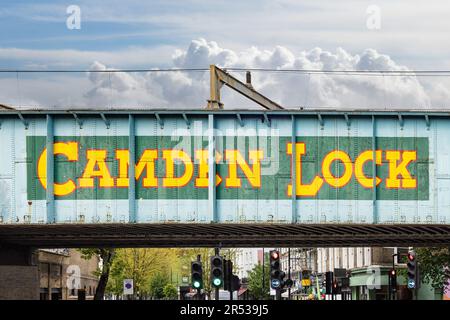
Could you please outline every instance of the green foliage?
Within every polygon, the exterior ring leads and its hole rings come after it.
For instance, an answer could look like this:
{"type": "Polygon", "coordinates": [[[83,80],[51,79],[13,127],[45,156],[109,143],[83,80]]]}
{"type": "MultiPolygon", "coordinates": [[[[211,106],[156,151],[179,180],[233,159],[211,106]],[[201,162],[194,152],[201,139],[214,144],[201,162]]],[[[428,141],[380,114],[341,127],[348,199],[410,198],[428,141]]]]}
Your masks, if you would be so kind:
{"type": "Polygon", "coordinates": [[[160,273],[164,273],[164,275],[172,269],[178,271],[176,250],[170,249],[126,248],[128,249],[118,249],[111,270],[111,278],[108,284],[107,291],[120,296],[123,292],[123,279],[133,279],[134,282],[135,294],[141,297],[151,295],[150,284],[154,275],[160,273]]]}
{"type": "Polygon", "coordinates": [[[440,290],[444,290],[444,284],[448,283],[450,276],[450,248],[440,247],[438,248],[434,247],[432,248],[420,248],[415,250],[417,255],[419,266],[420,273],[425,281],[430,283],[433,288],[440,290]]]}
{"type": "Polygon", "coordinates": [[[174,300],[177,299],[178,295],[177,289],[173,284],[169,283],[165,285],[163,289],[163,294],[166,299],[174,300]]]}
{"type": "Polygon", "coordinates": [[[248,289],[253,298],[259,300],[268,299],[270,296],[270,268],[268,258],[266,260],[264,271],[265,276],[264,287],[262,282],[263,276],[263,268],[262,264],[258,264],[249,272],[248,277],[248,289]]]}
{"type": "Polygon", "coordinates": [[[165,286],[169,284],[169,280],[167,276],[162,273],[156,273],[151,279],[149,288],[150,290],[150,296],[154,299],[161,299],[165,297],[164,290],[165,286]]]}

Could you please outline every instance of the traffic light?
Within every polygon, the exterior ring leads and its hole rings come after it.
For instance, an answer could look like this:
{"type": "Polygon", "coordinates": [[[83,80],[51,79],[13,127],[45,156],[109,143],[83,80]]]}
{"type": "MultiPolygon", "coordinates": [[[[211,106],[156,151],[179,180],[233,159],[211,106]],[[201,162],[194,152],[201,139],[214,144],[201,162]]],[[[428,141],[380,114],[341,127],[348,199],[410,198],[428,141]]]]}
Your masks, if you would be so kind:
{"type": "Polygon", "coordinates": [[[288,278],[285,282],[285,286],[288,288],[291,288],[292,287],[294,283],[293,280],[288,278]]]}
{"type": "Polygon", "coordinates": [[[231,280],[231,287],[232,291],[238,291],[240,289],[241,285],[241,279],[236,275],[232,275],[231,280]]]}
{"type": "Polygon", "coordinates": [[[192,261],[191,264],[191,283],[193,288],[195,289],[199,289],[199,290],[203,288],[203,274],[202,263],[199,261],[192,261]]]}
{"type": "Polygon", "coordinates": [[[280,255],[279,251],[275,250],[271,250],[270,253],[270,284],[272,289],[278,289],[282,288],[283,284],[283,280],[285,276],[285,274],[281,269],[280,259],[280,255]]]}
{"type": "Polygon", "coordinates": [[[332,290],[333,294],[338,294],[339,292],[339,285],[337,280],[336,279],[333,281],[332,290]]]}
{"type": "Polygon", "coordinates": [[[417,288],[416,287],[416,255],[414,250],[410,250],[408,253],[407,258],[407,285],[409,289],[417,288]]]}
{"type": "Polygon", "coordinates": [[[218,255],[214,255],[216,256],[212,256],[210,261],[211,263],[211,283],[213,287],[218,288],[222,286],[223,284],[224,279],[223,264],[223,258],[218,255]]]}
{"type": "Polygon", "coordinates": [[[227,260],[225,259],[223,260],[224,268],[224,290],[229,291],[232,281],[233,273],[232,275],[233,264],[231,260],[227,260]]]}
{"type": "Polygon", "coordinates": [[[325,273],[325,293],[327,294],[331,294],[333,293],[333,289],[334,275],[332,271],[329,271],[325,273]]]}
{"type": "Polygon", "coordinates": [[[397,285],[397,273],[395,269],[391,269],[389,273],[390,284],[391,288],[392,291],[396,291],[397,285]]]}

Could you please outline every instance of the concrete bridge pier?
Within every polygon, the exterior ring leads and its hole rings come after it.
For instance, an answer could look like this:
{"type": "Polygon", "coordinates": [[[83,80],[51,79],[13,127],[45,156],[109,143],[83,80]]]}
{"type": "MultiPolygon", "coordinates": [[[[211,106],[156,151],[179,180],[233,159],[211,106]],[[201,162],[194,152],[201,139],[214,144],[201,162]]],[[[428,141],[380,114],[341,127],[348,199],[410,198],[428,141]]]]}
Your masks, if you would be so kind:
{"type": "Polygon", "coordinates": [[[25,246],[0,245],[0,300],[39,300],[39,277],[36,252],[34,248],[25,246]]]}

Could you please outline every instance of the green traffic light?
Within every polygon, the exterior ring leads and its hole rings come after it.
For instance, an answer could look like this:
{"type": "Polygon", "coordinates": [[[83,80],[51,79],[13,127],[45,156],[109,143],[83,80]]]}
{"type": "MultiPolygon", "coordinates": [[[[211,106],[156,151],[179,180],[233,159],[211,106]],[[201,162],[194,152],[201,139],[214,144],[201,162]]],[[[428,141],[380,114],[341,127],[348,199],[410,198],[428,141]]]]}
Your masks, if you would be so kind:
{"type": "Polygon", "coordinates": [[[218,287],[222,284],[222,280],[219,278],[215,278],[213,281],[214,286],[218,287]]]}
{"type": "Polygon", "coordinates": [[[193,287],[197,289],[200,288],[201,284],[199,281],[194,281],[193,283],[193,287]]]}

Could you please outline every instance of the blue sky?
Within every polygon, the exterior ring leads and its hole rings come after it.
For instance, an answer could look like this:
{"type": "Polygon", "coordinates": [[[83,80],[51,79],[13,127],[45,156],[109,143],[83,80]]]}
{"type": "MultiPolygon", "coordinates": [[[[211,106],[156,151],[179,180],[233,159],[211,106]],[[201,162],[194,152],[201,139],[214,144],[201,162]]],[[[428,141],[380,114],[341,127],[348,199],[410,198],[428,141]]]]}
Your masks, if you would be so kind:
{"type": "MultiPolygon", "coordinates": [[[[132,0],[126,1],[60,1],[6,1],[2,0],[0,12],[1,25],[0,38],[0,66],[4,68],[12,66],[19,67],[38,65],[57,66],[70,55],[90,54],[93,60],[99,60],[103,54],[122,55],[123,59],[111,59],[117,67],[136,66],[157,66],[171,63],[171,55],[176,48],[185,49],[193,39],[203,38],[217,42],[224,47],[239,51],[254,45],[262,49],[270,49],[277,45],[284,46],[295,52],[319,47],[326,50],[334,50],[339,47],[355,53],[371,47],[389,55],[399,62],[415,68],[427,68],[450,67],[450,42],[447,35],[450,30],[450,4],[446,1],[366,1],[362,0],[326,1],[265,0],[231,1],[220,0],[212,1],[188,0],[181,1],[165,0],[143,1],[132,0]],[[70,30],[66,29],[67,9],[68,5],[78,5],[81,10],[81,30],[70,30]],[[377,5],[381,11],[381,29],[369,31],[366,26],[368,15],[366,11],[369,5],[377,5]],[[149,55],[148,59],[139,59],[132,61],[126,57],[126,53],[136,50],[149,55]],[[22,49],[19,54],[8,56],[8,49],[22,49]],[[37,49],[40,53],[33,59],[37,49]]],[[[77,58],[70,64],[75,67],[89,64],[88,58],[77,58]]]]}

